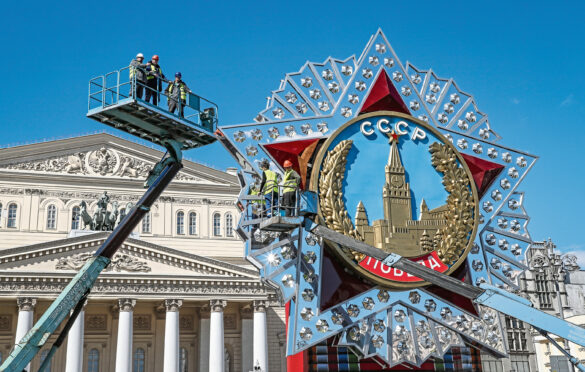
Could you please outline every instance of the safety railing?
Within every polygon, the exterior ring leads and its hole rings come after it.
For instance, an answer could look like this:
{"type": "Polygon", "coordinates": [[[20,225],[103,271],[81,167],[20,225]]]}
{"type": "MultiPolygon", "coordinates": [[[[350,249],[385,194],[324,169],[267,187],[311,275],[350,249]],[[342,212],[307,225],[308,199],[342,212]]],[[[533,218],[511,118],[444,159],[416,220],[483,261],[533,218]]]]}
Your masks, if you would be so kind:
{"type": "Polygon", "coordinates": [[[246,198],[246,204],[244,208],[246,219],[263,219],[275,216],[294,217],[299,215],[300,203],[300,194],[302,191],[297,187],[277,185],[278,191],[274,191],[267,194],[261,192],[256,195],[249,194],[246,198]],[[288,191],[292,188],[295,191],[288,191]]]}
{"type": "Polygon", "coordinates": [[[112,106],[126,103],[133,100],[148,104],[188,122],[201,127],[213,133],[218,120],[218,105],[190,91],[186,93],[186,98],[182,99],[181,94],[175,95],[167,90],[168,86],[173,82],[154,75],[150,80],[142,81],[137,79],[137,67],[129,66],[94,78],[89,81],[88,111],[104,109],[112,106]]]}

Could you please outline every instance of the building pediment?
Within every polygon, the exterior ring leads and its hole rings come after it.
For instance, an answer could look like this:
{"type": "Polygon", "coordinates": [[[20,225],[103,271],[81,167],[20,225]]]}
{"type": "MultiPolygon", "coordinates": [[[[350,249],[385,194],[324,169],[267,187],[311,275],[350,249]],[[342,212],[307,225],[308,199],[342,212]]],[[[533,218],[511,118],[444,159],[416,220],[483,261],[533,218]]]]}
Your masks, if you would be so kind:
{"type": "MultiPolygon", "coordinates": [[[[105,133],[3,149],[0,150],[0,171],[20,172],[30,174],[45,174],[84,177],[105,177],[115,179],[131,179],[144,180],[154,165],[162,158],[163,153],[154,149],[105,133]]],[[[176,182],[200,184],[229,186],[237,183],[236,177],[227,173],[203,166],[186,160],[183,168],[175,178],[176,182]]]]}
{"type": "MultiPolygon", "coordinates": [[[[175,278],[186,277],[200,277],[222,279],[244,278],[257,279],[258,275],[256,271],[218,260],[186,253],[140,240],[129,238],[113,257],[111,263],[101,275],[108,276],[130,276],[138,278],[145,276],[167,276],[175,278]]],[[[85,263],[108,237],[109,232],[95,232],[97,233],[0,251],[0,273],[50,273],[75,274],[85,263]]]]}
{"type": "MultiPolygon", "coordinates": [[[[257,271],[244,268],[215,259],[195,255],[135,239],[128,238],[114,256],[111,264],[99,277],[92,290],[92,296],[117,298],[122,294],[129,296],[161,298],[173,295],[183,298],[220,295],[227,299],[250,298],[264,298],[274,295],[274,291],[261,282],[257,271]]],[[[95,250],[107,239],[109,232],[99,232],[94,234],[26,246],[0,251],[0,293],[7,295],[31,295],[51,298],[60,293],[95,250]]]]}

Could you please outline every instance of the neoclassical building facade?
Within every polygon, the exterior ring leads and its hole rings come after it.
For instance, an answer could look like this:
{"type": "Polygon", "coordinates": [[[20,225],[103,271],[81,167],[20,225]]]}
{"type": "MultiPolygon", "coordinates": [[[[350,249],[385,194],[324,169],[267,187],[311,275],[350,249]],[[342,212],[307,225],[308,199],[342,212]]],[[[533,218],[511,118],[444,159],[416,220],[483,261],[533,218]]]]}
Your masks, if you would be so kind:
{"type": "MultiPolygon", "coordinates": [[[[274,289],[261,282],[257,270],[243,258],[243,244],[233,231],[240,216],[234,203],[240,190],[234,170],[220,171],[186,160],[183,169],[114,257],[111,264],[98,280],[66,341],[51,361],[51,371],[99,372],[120,370],[143,371],[208,371],[210,366],[224,365],[226,371],[250,371],[257,362],[266,371],[285,371],[285,332],[284,311],[274,289]]],[[[42,314],[93,252],[104,242],[110,232],[84,230],[83,211],[91,215],[103,191],[108,191],[111,211],[120,210],[137,201],[144,191],[143,182],[150,169],[163,155],[160,151],[108,134],[103,133],[41,143],[0,149],[0,359],[6,358],[15,344],[42,314]]],[[[31,370],[36,370],[56,337],[55,333],[30,365],[31,370]]]]}

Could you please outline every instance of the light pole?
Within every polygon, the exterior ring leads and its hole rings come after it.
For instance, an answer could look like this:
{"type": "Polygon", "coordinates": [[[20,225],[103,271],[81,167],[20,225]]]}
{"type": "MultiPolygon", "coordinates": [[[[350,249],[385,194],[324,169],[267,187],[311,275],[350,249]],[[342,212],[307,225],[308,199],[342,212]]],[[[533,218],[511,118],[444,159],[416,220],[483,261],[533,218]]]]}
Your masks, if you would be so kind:
{"type": "MultiPolygon", "coordinates": [[[[554,245],[550,239],[544,244],[548,249],[549,261],[542,260],[539,265],[535,265],[533,266],[541,271],[546,268],[550,268],[554,283],[557,299],[559,315],[561,319],[565,319],[563,304],[562,303],[559,282],[562,273],[565,280],[565,275],[568,273],[579,269],[577,262],[576,264],[577,259],[574,255],[566,254],[564,255],[554,252],[554,245]]],[[[564,348],[570,355],[570,347],[569,342],[564,338],[564,348]]],[[[574,366],[569,362],[570,370],[574,372],[574,366]]]]}

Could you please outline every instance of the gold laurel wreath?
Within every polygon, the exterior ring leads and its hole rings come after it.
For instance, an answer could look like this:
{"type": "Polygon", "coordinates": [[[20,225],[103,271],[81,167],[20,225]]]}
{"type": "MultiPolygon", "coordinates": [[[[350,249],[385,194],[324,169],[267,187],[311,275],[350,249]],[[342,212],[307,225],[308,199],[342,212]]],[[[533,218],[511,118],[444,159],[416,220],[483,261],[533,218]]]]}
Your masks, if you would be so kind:
{"type": "MultiPolygon", "coordinates": [[[[344,179],[347,160],[347,156],[353,143],[353,140],[343,140],[327,153],[323,163],[319,178],[319,200],[322,217],[324,216],[327,227],[335,231],[354,238],[361,241],[363,239],[355,228],[351,219],[349,216],[343,200],[342,184],[344,179]]],[[[365,256],[364,254],[346,249],[342,246],[343,251],[350,252],[356,261],[361,261],[365,256]]]]}
{"type": "MultiPolygon", "coordinates": [[[[469,185],[470,181],[464,169],[458,165],[455,153],[449,146],[435,142],[428,148],[431,154],[433,167],[439,172],[443,174],[442,182],[449,195],[447,199],[447,211],[445,217],[448,225],[440,231],[441,238],[436,248],[438,256],[445,264],[450,265],[456,261],[465,249],[468,235],[473,229],[473,214],[474,208],[473,197],[469,185]]],[[[361,241],[364,240],[355,228],[345,206],[342,189],[348,154],[353,144],[353,140],[343,140],[327,153],[319,177],[319,203],[322,215],[328,228],[361,241]]],[[[345,252],[350,253],[357,262],[361,261],[366,255],[341,247],[345,252]]]]}
{"type": "Polygon", "coordinates": [[[445,264],[450,265],[459,259],[467,245],[467,238],[473,229],[474,221],[474,202],[472,192],[470,188],[470,180],[463,167],[458,164],[455,152],[450,146],[436,142],[429,146],[433,167],[439,172],[443,174],[443,185],[448,194],[447,203],[448,208],[445,217],[447,221],[447,226],[440,230],[441,239],[439,241],[436,250],[439,257],[445,264]]]}

